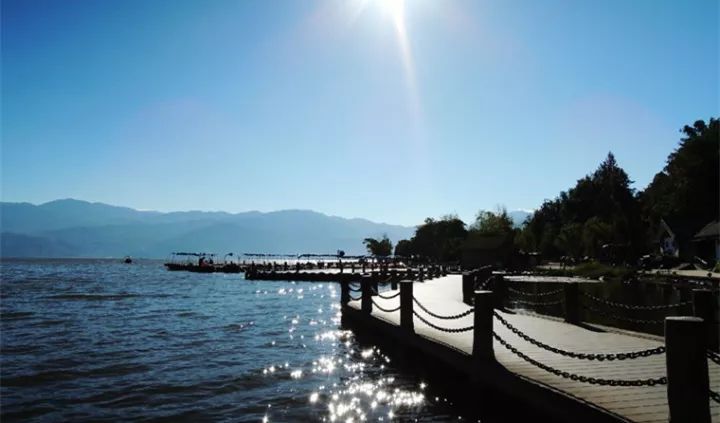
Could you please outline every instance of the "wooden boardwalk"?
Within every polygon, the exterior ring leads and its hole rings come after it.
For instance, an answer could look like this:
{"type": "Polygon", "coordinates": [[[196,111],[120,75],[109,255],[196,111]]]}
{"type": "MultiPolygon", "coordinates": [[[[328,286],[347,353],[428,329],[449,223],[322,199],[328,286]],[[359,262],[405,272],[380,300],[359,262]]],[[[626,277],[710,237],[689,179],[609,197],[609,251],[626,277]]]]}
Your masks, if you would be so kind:
{"type": "MultiPolygon", "coordinates": [[[[495,339],[493,343],[495,358],[503,368],[529,383],[538,385],[602,411],[620,421],[645,422],[669,422],[667,385],[629,387],[594,385],[557,376],[528,362],[512,352],[495,339]]],[[[580,353],[619,353],[651,349],[665,345],[662,338],[618,332],[598,332],[580,326],[568,324],[556,319],[499,311],[499,315],[515,328],[539,341],[557,348],[580,353]]],[[[629,360],[597,361],[579,360],[550,352],[535,346],[519,337],[494,317],[493,329],[498,336],[524,354],[537,361],[562,371],[595,378],[628,380],[666,377],[666,354],[660,354],[629,360]]],[[[462,275],[449,275],[414,285],[414,297],[426,308],[439,315],[456,315],[471,308],[462,301],[462,275]]],[[[432,328],[414,315],[414,332],[422,338],[469,356],[473,350],[473,331],[449,333],[432,328]]],[[[400,296],[388,299],[373,295],[374,306],[371,314],[374,318],[394,326],[400,326],[400,311],[387,312],[379,310],[378,306],[390,310],[400,307],[400,296]]],[[[473,313],[455,320],[439,320],[422,313],[427,321],[446,328],[465,328],[473,325],[473,313]]],[[[709,361],[710,388],[716,391],[720,390],[720,367],[709,361]]],[[[712,422],[720,422],[720,405],[710,400],[712,422]]],[[[350,300],[347,307],[360,311],[361,300],[350,300]]],[[[380,293],[387,298],[398,291],[387,291],[380,293]]]]}

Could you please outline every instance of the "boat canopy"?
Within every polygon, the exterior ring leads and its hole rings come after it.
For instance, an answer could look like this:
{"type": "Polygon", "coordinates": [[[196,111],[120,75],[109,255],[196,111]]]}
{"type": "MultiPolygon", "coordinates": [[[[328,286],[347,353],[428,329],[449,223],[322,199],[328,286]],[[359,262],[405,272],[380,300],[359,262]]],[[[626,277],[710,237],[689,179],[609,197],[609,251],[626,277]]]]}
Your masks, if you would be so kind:
{"type": "Polygon", "coordinates": [[[365,255],[359,255],[353,256],[337,254],[328,254],[326,253],[322,254],[314,253],[292,254],[281,254],[259,253],[243,253],[244,257],[259,258],[270,258],[307,259],[335,259],[339,258],[346,259],[360,259],[373,258],[373,256],[365,255]]]}

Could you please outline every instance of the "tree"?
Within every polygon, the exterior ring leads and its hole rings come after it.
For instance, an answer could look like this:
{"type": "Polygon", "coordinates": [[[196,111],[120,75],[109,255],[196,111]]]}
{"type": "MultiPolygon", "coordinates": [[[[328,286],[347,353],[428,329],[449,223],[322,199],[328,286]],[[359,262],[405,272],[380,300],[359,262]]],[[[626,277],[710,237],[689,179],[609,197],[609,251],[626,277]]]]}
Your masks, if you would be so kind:
{"type": "Polygon", "coordinates": [[[405,257],[409,257],[413,255],[412,244],[411,240],[401,240],[396,243],[395,249],[395,256],[405,257]]]}
{"type": "Polygon", "coordinates": [[[363,242],[366,247],[368,252],[372,255],[378,257],[386,257],[392,255],[392,244],[387,235],[383,235],[382,239],[378,240],[373,238],[365,238],[363,242]]]}
{"type": "Polygon", "coordinates": [[[587,220],[583,226],[582,235],[583,245],[586,253],[593,257],[597,257],[600,253],[601,249],[603,245],[612,241],[613,234],[612,225],[603,221],[599,217],[594,217],[587,220]]]}
{"type": "Polygon", "coordinates": [[[576,223],[569,223],[564,225],[563,225],[554,241],[555,245],[560,251],[569,256],[576,258],[581,256],[583,251],[583,225],[576,223]]]}
{"type": "Polygon", "coordinates": [[[428,217],[423,224],[417,227],[415,235],[411,240],[413,252],[416,254],[431,260],[443,262],[460,261],[462,245],[467,235],[464,222],[455,215],[446,215],[437,220],[428,217]]]}
{"type": "Polygon", "coordinates": [[[684,135],[677,148],[668,156],[666,165],[662,171],[655,175],[654,179],[640,196],[643,216],[651,228],[656,226],[661,218],[670,218],[687,223],[692,231],[696,231],[709,222],[718,219],[720,211],[720,122],[717,118],[710,118],[708,122],[699,119],[691,126],[686,125],[680,130],[684,135]]]}
{"type": "Polygon", "coordinates": [[[512,219],[508,215],[506,209],[502,208],[495,213],[481,210],[477,213],[475,222],[469,228],[470,232],[482,235],[499,235],[512,233],[514,230],[512,219]]]}
{"type": "Polygon", "coordinates": [[[691,126],[684,126],[681,131],[684,135],[677,149],[669,155],[665,168],[656,175],[648,187],[637,195],[631,187],[632,182],[626,172],[619,166],[611,151],[594,172],[578,180],[574,187],[562,192],[554,200],[547,200],[530,218],[516,241],[523,249],[538,251],[547,257],[556,257],[578,251],[578,235],[580,235],[582,253],[596,257],[609,254],[602,252],[603,246],[610,244],[609,249],[622,254],[612,254],[613,259],[632,261],[646,251],[660,218],[671,218],[677,222],[682,222],[691,235],[704,225],[720,216],[720,123],[717,118],[712,118],[707,122],[697,121],[691,126]]]}
{"type": "MultiPolygon", "coordinates": [[[[576,256],[585,253],[596,255],[603,243],[631,244],[641,245],[644,232],[641,222],[638,203],[633,190],[630,186],[632,182],[625,171],[618,164],[611,151],[594,172],[578,180],[574,187],[560,193],[556,199],[547,201],[533,214],[517,239],[523,248],[539,251],[545,256],[556,257],[563,254],[576,256]]],[[[625,249],[636,256],[640,249],[625,249]]],[[[629,260],[633,257],[623,257],[629,260]]]]}
{"type": "Polygon", "coordinates": [[[395,251],[395,255],[402,256],[417,256],[427,260],[439,262],[445,262],[460,261],[461,249],[467,234],[464,222],[455,215],[445,215],[438,219],[430,218],[426,218],[423,224],[418,226],[413,237],[409,240],[402,240],[398,242],[395,251]]]}

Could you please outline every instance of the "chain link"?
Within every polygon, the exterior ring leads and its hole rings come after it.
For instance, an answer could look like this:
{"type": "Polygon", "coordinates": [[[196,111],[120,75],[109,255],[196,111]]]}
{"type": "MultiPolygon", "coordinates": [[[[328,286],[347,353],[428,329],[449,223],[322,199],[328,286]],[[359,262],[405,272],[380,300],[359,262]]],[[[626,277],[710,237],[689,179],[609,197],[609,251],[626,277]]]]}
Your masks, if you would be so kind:
{"type": "Polygon", "coordinates": [[[607,379],[583,376],[556,369],[548,365],[539,362],[526,355],[500,337],[497,333],[493,332],[493,337],[503,346],[522,359],[535,366],[552,374],[568,379],[594,385],[609,386],[648,386],[663,385],[667,384],[667,377],[629,380],[613,379],[607,379]]]}
{"type": "Polygon", "coordinates": [[[494,316],[505,326],[512,332],[526,341],[542,349],[561,355],[582,360],[593,360],[602,361],[606,360],[610,361],[619,360],[633,359],[655,355],[663,354],[666,350],[664,346],[660,346],[656,348],[638,351],[618,353],[607,353],[603,354],[589,353],[578,353],[564,350],[550,346],[539,341],[522,332],[504,319],[500,314],[494,311],[494,316]]]}
{"type": "Polygon", "coordinates": [[[444,315],[439,315],[434,313],[429,310],[424,306],[413,296],[413,301],[425,312],[431,316],[438,319],[445,320],[453,320],[461,318],[466,316],[474,312],[474,308],[471,308],[464,312],[459,314],[446,316],[444,315]]]}
{"type": "Polygon", "coordinates": [[[350,295],[349,298],[352,301],[359,301],[363,298],[361,297],[354,297],[350,295]]]}
{"type": "Polygon", "coordinates": [[[493,279],[494,278],[490,277],[483,282],[479,284],[478,285],[476,289],[477,290],[485,290],[485,289],[490,283],[493,279]]]}
{"type": "Polygon", "coordinates": [[[640,319],[630,318],[613,314],[582,304],[580,305],[585,309],[598,314],[604,316],[623,321],[640,324],[663,324],[665,320],[649,319],[640,319]]]}
{"type": "Polygon", "coordinates": [[[381,306],[373,299],[372,298],[372,302],[375,307],[384,312],[391,313],[398,311],[402,308],[399,306],[395,308],[391,309],[386,309],[381,306]]]}
{"type": "Polygon", "coordinates": [[[550,306],[559,305],[563,303],[564,299],[553,301],[545,302],[541,302],[529,301],[517,299],[510,299],[511,302],[527,305],[536,306],[550,306]]]}
{"type": "Polygon", "coordinates": [[[352,285],[348,285],[349,289],[349,291],[354,292],[360,292],[362,291],[361,287],[354,288],[352,285]]]}
{"type": "Polygon", "coordinates": [[[430,322],[425,319],[415,311],[413,309],[413,314],[417,317],[424,323],[429,326],[435,329],[443,332],[452,333],[459,333],[469,331],[474,329],[474,326],[470,326],[461,328],[446,328],[438,326],[430,322]]]}
{"type": "Polygon", "coordinates": [[[582,295],[595,301],[612,307],[620,308],[628,310],[662,310],[676,308],[691,305],[692,303],[691,301],[687,301],[678,303],[663,305],[633,305],[615,302],[600,298],[586,292],[582,292],[582,295]]]}
{"type": "Polygon", "coordinates": [[[715,402],[719,404],[720,404],[720,395],[719,393],[709,389],[709,398],[715,402]]]}
{"type": "Polygon", "coordinates": [[[382,294],[376,292],[376,295],[381,298],[384,299],[388,300],[393,299],[399,296],[400,294],[399,290],[398,292],[392,295],[387,296],[381,295],[382,294]]]}
{"type": "Polygon", "coordinates": [[[707,350],[707,357],[716,364],[720,365],[720,354],[710,350],[707,350]]]}
{"type": "Polygon", "coordinates": [[[555,295],[560,293],[564,291],[563,289],[559,289],[551,291],[539,293],[535,293],[529,292],[524,291],[510,287],[508,287],[508,291],[512,292],[518,295],[524,296],[537,297],[542,297],[555,295]]]}

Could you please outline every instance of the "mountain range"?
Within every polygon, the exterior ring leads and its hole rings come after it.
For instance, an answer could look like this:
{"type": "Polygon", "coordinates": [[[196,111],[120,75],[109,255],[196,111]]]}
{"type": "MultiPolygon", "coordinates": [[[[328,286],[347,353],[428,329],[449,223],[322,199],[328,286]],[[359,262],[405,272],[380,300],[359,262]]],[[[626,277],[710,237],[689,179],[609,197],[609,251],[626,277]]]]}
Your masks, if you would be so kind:
{"type": "MultiPolygon", "coordinates": [[[[134,257],[163,258],[173,251],[197,251],[223,253],[272,253],[289,254],[312,253],[333,253],[340,249],[351,255],[365,253],[362,240],[367,237],[379,237],[386,233],[393,242],[411,237],[414,233],[414,227],[378,223],[358,218],[348,219],[306,210],[287,210],[263,213],[256,211],[238,213],[191,211],[166,213],[154,211],[142,211],[129,208],[65,198],[42,204],[0,202],[0,257],[118,257],[129,255],[134,257]]],[[[525,217],[512,215],[515,221],[522,221],[525,217]]]]}

